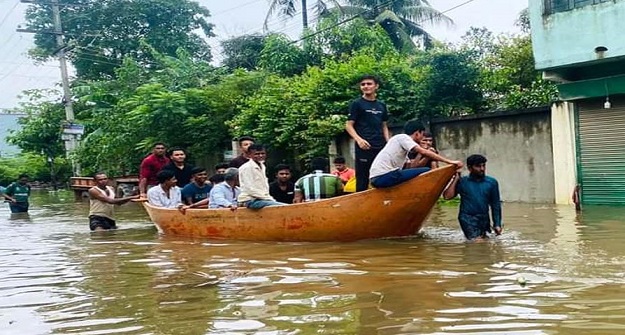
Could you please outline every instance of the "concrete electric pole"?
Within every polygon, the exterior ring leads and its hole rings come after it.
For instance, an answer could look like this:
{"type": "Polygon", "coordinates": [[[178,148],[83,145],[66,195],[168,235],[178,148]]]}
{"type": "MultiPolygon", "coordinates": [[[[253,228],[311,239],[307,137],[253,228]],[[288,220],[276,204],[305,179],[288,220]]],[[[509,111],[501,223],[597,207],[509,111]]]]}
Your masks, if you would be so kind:
{"type": "Polygon", "coordinates": [[[48,2],[44,2],[33,0],[21,0],[22,3],[37,4],[50,4],[52,11],[54,28],[54,32],[45,32],[35,31],[28,29],[17,29],[18,32],[41,33],[51,33],[55,35],[56,42],[58,50],[55,54],[59,60],[60,64],[63,94],[62,102],[65,108],[66,119],[63,128],[62,138],[65,143],[66,153],[71,162],[74,176],[80,176],[80,166],[72,156],[73,151],[77,148],[80,139],[84,132],[84,126],[75,123],[72,96],[70,88],[68,74],[64,40],[63,31],[60,13],[60,5],[58,0],[52,0],[48,2]]]}

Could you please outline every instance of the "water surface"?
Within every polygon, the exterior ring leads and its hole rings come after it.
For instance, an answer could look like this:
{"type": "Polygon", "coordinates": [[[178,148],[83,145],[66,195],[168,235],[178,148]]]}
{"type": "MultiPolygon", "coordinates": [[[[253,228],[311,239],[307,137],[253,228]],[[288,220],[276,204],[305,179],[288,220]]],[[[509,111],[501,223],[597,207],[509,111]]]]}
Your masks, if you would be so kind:
{"type": "Polygon", "coordinates": [[[123,205],[118,212],[119,229],[115,232],[89,233],[87,221],[87,203],[74,203],[70,193],[41,193],[35,196],[29,216],[11,216],[6,205],[0,206],[0,227],[4,234],[0,249],[0,334],[536,334],[623,334],[625,330],[625,208],[589,207],[579,216],[568,206],[504,204],[505,234],[484,243],[466,243],[458,227],[455,207],[437,207],[423,232],[414,238],[338,243],[262,243],[204,240],[159,236],[141,208],[135,204],[123,205]]]}

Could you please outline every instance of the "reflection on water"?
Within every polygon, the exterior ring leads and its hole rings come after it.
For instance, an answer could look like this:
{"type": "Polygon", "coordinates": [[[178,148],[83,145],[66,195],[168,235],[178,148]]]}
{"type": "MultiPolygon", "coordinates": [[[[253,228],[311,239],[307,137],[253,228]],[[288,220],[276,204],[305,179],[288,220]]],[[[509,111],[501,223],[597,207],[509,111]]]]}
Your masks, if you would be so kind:
{"type": "Polygon", "coordinates": [[[20,217],[11,216],[6,206],[0,209],[0,226],[5,234],[0,249],[0,334],[406,334],[617,334],[625,331],[625,260],[623,208],[586,208],[581,216],[567,207],[540,205],[504,204],[505,234],[484,243],[466,243],[456,224],[456,208],[436,208],[426,229],[415,238],[366,241],[351,243],[261,243],[197,240],[159,236],[139,206],[132,204],[122,207],[118,213],[120,230],[103,233],[89,233],[86,217],[86,203],[74,203],[68,194],[41,194],[34,199],[31,214],[20,217]]]}

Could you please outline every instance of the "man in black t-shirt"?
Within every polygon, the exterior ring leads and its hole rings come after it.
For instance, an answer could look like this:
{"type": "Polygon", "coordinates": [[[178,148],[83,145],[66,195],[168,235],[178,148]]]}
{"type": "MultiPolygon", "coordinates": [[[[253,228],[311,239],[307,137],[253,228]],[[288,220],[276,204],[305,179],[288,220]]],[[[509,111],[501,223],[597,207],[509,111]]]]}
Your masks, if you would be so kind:
{"type": "Polygon", "coordinates": [[[247,136],[241,136],[238,140],[240,155],[231,160],[228,166],[230,167],[234,167],[238,168],[248,161],[250,158],[248,155],[248,147],[255,143],[254,138],[247,136]]]}
{"type": "Polygon", "coordinates": [[[369,170],[374,159],[384,146],[389,139],[390,135],[387,125],[389,115],[385,104],[377,99],[377,91],[379,87],[379,81],[376,76],[366,75],[359,80],[362,97],[352,101],[349,107],[349,115],[346,124],[346,130],[355,142],[355,148],[356,192],[367,190],[369,182],[369,170]]]}
{"type": "Polygon", "coordinates": [[[186,151],[179,147],[175,147],[170,150],[170,158],[171,162],[163,167],[163,171],[167,169],[173,171],[175,176],[177,180],[177,187],[183,188],[190,183],[193,173],[193,166],[187,163],[186,162],[186,151]]]}
{"type": "Polygon", "coordinates": [[[269,190],[270,194],[276,201],[289,204],[293,204],[294,194],[294,184],[291,180],[292,175],[289,166],[284,164],[278,164],[275,169],[276,171],[276,177],[275,181],[269,184],[269,190]]]}

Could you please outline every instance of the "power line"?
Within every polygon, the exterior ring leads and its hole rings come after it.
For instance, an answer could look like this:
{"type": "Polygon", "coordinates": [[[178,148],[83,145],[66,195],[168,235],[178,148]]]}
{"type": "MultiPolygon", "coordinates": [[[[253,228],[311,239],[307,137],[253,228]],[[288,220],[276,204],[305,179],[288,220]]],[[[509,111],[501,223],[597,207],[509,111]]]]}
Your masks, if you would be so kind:
{"type": "Polygon", "coordinates": [[[11,14],[17,7],[20,3],[19,0],[8,12],[3,18],[4,19],[0,20],[0,27],[2,26],[11,14]]]}
{"type": "Polygon", "coordinates": [[[237,9],[242,8],[251,4],[258,2],[262,0],[254,0],[237,6],[220,11],[210,15],[212,17],[226,13],[237,9]]]}
{"type": "MultiPolygon", "coordinates": [[[[369,11],[383,7],[390,4],[396,0],[391,0],[386,2],[372,8],[364,10],[361,12],[353,16],[343,20],[331,26],[317,31],[313,33],[307,35],[297,40],[291,42],[291,44],[294,44],[315,36],[344,24],[352,21],[358,18],[363,14],[369,11]]],[[[438,16],[442,15],[456,9],[475,1],[476,0],[468,0],[466,1],[439,13],[438,16]]],[[[429,20],[423,20],[415,23],[419,25],[429,20]]]]}

